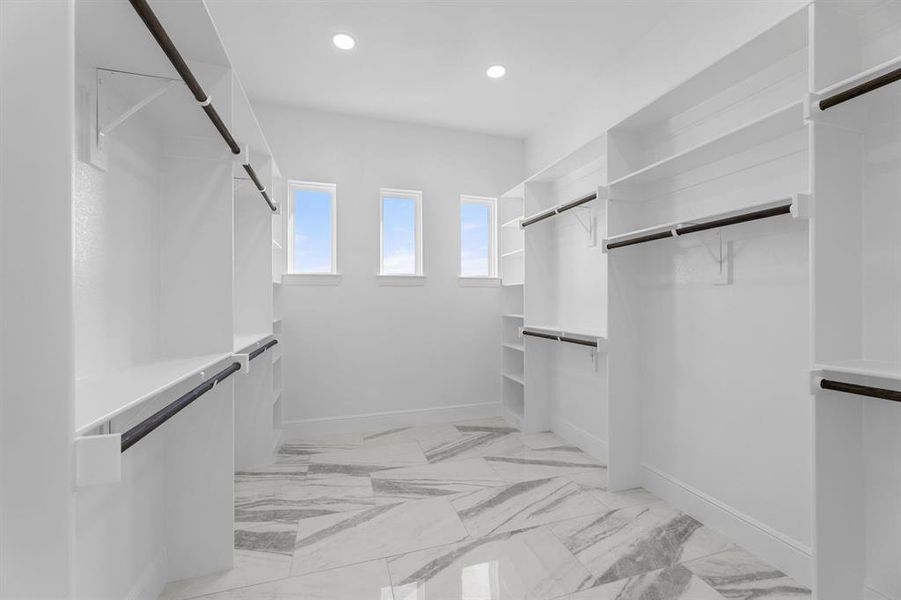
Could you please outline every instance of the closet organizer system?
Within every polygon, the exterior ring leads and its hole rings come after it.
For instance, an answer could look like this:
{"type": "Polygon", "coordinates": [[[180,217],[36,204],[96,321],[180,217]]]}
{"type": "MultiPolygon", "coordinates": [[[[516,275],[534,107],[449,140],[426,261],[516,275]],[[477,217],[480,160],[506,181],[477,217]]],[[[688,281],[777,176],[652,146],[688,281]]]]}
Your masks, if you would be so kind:
{"type": "MultiPolygon", "coordinates": [[[[649,483],[643,465],[662,446],[645,431],[667,432],[683,410],[713,419],[760,411],[761,404],[811,415],[812,426],[796,434],[803,440],[812,429],[813,523],[798,528],[813,540],[802,565],[776,556],[763,556],[815,588],[818,599],[901,598],[901,334],[901,43],[901,3],[839,1],[809,4],[609,129],[596,139],[502,195],[503,355],[503,413],[526,432],[551,429],[608,460],[609,488],[619,490],[649,483]],[[776,320],[801,340],[784,339],[776,320]],[[793,278],[803,283],[795,290],[785,283],[793,278]]],[[[743,464],[732,464],[732,478],[743,472],[743,464]]]]}
{"type": "Polygon", "coordinates": [[[96,598],[154,595],[165,582],[228,569],[233,565],[234,471],[271,463],[279,436],[281,380],[280,322],[276,314],[284,259],[284,225],[277,204],[285,189],[270,149],[203,2],[93,2],[75,2],[77,130],[79,153],[74,184],[76,380],[75,384],[77,597],[96,598]]]}

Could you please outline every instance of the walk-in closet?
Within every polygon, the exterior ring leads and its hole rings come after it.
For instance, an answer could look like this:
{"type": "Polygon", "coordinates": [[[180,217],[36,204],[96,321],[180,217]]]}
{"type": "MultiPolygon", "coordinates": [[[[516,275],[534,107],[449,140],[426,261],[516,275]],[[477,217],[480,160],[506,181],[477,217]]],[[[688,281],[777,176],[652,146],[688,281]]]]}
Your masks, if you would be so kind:
{"type": "Polygon", "coordinates": [[[0,0],[0,600],[901,600],[901,0],[626,0],[467,2],[200,0],[0,0]]]}

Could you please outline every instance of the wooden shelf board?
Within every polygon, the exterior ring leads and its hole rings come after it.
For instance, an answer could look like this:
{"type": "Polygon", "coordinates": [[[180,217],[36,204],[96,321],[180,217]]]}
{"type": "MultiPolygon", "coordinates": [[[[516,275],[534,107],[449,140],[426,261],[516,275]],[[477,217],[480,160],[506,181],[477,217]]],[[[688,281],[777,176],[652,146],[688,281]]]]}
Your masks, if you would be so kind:
{"type": "Polygon", "coordinates": [[[790,133],[794,130],[803,127],[803,103],[798,101],[776,110],[756,120],[731,130],[721,135],[634,171],[611,182],[611,186],[623,183],[644,183],[670,177],[699,167],[722,158],[764,143],[790,133]]]}
{"type": "Polygon", "coordinates": [[[231,352],[158,360],[75,380],[75,434],[80,435],[139,405],[144,402],[230,358],[231,352]]]}

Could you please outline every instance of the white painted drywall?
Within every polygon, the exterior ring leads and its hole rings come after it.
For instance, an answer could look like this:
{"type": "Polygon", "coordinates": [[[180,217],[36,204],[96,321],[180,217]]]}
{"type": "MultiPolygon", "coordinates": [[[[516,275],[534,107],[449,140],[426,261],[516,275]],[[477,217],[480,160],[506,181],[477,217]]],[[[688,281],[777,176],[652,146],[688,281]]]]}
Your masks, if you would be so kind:
{"type": "Polygon", "coordinates": [[[599,63],[602,68],[584,88],[574,91],[572,103],[535,130],[525,141],[527,172],[532,173],[558,159],[594,138],[624,118],[805,4],[806,0],[733,0],[726,2],[685,2],[676,10],[670,11],[670,18],[656,24],[621,50],[621,59],[599,63]]]}
{"type": "MultiPolygon", "coordinates": [[[[338,417],[396,412],[420,420],[460,414],[463,406],[479,405],[472,410],[496,410],[500,389],[500,289],[496,287],[461,287],[458,282],[459,246],[459,195],[497,195],[523,178],[522,142],[518,140],[314,111],[261,105],[254,106],[286,178],[336,183],[338,208],[338,267],[343,276],[338,286],[285,286],[282,291],[286,436],[307,426],[316,429],[359,425],[355,420],[309,424],[310,419],[334,420],[338,417]],[[379,285],[379,187],[423,190],[424,286],[395,287],[379,285]],[[450,412],[433,410],[452,406],[450,412]]],[[[389,415],[388,419],[402,419],[404,415],[389,415]]]]}
{"type": "Polygon", "coordinates": [[[72,509],[73,362],[71,240],[72,145],[74,72],[73,5],[72,0],[53,2],[0,2],[0,198],[0,354],[0,598],[71,598],[73,526],[72,509]]]}

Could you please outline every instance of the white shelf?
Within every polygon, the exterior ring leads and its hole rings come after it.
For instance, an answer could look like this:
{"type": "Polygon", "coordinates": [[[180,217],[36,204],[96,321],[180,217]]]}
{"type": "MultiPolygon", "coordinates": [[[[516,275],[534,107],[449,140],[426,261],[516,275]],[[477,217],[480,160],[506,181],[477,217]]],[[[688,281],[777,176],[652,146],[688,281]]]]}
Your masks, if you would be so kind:
{"type": "Polygon", "coordinates": [[[519,216],[506,222],[501,225],[502,228],[519,228],[521,223],[524,218],[523,216],[519,216]]]}
{"type": "Polygon", "coordinates": [[[505,343],[504,342],[503,347],[508,348],[512,350],[520,352],[524,352],[524,346],[521,344],[505,343]]]}
{"type": "Polygon", "coordinates": [[[773,208],[794,203],[797,196],[793,196],[751,205],[737,209],[709,214],[702,216],[683,219],[618,234],[604,240],[603,245],[625,241],[639,237],[672,230],[677,227],[687,225],[702,224],[706,222],[737,216],[751,212],[773,208]]]}
{"type": "Polygon", "coordinates": [[[524,315],[522,314],[508,313],[501,316],[504,318],[517,319],[522,320],[524,319],[524,315]]]}
{"type": "Polygon", "coordinates": [[[257,333],[237,335],[234,336],[234,344],[233,348],[235,352],[246,349],[253,345],[261,342],[273,336],[273,333],[269,332],[264,332],[262,333],[257,333]]]}
{"type": "Polygon", "coordinates": [[[171,359],[138,365],[95,376],[78,379],[75,383],[75,435],[82,434],[137,406],[142,403],[231,357],[231,353],[220,353],[171,359]]]}
{"type": "Polygon", "coordinates": [[[821,362],[814,365],[815,370],[828,372],[880,378],[901,381],[901,364],[883,361],[867,360],[846,360],[848,361],[821,362]]]}
{"type": "Polygon", "coordinates": [[[586,328],[579,328],[571,329],[556,325],[539,325],[525,324],[526,328],[554,334],[561,336],[570,336],[568,335],[578,336],[606,341],[606,336],[598,332],[590,330],[586,328]]]}
{"type": "Polygon", "coordinates": [[[696,168],[788,134],[803,126],[803,103],[798,101],[776,110],[752,122],[734,129],[724,134],[632,172],[611,182],[611,186],[623,183],[645,183],[673,176],[696,168]]]}
{"type": "Polygon", "coordinates": [[[521,374],[517,374],[503,373],[503,377],[520,385],[525,385],[524,376],[521,374]]]}
{"type": "Polygon", "coordinates": [[[601,134],[574,151],[555,161],[501,195],[502,198],[522,198],[524,194],[525,184],[530,183],[553,181],[593,162],[602,160],[606,153],[606,134],[601,134]]]}
{"type": "Polygon", "coordinates": [[[280,399],[282,395],[282,390],[277,390],[279,391],[274,392],[273,396],[272,405],[275,405],[280,399]]]}
{"type": "Polygon", "coordinates": [[[901,66],[901,55],[873,67],[869,68],[843,80],[819,90],[816,95],[822,99],[825,96],[833,94],[854,86],[870,79],[878,77],[901,66]]]}
{"type": "Polygon", "coordinates": [[[504,287],[512,287],[523,286],[525,282],[503,282],[502,285],[504,287]]]}
{"type": "Polygon", "coordinates": [[[504,253],[500,256],[503,258],[507,258],[516,256],[520,256],[524,254],[524,248],[519,249],[504,253]]]}

